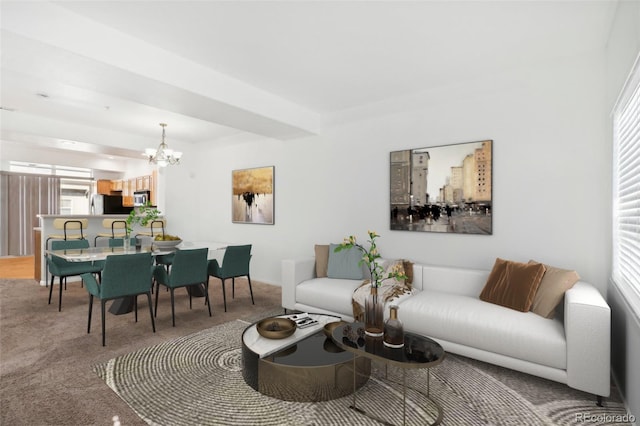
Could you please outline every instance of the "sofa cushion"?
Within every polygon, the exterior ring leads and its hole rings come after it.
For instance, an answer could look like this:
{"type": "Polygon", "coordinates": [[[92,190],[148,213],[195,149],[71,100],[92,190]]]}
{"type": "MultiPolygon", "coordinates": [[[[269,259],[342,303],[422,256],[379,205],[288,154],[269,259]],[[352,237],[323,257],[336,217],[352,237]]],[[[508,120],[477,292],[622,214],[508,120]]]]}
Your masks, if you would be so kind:
{"type": "Polygon", "coordinates": [[[531,312],[525,313],[481,301],[477,298],[427,290],[413,295],[402,301],[399,306],[398,315],[404,326],[405,330],[430,337],[548,366],[553,368],[566,369],[567,365],[566,339],[562,322],[558,320],[549,320],[531,312]]]}
{"type": "Polygon", "coordinates": [[[422,277],[419,276],[414,280],[413,289],[439,291],[467,296],[478,297],[487,281],[489,271],[485,270],[470,269],[455,267],[447,267],[426,265],[419,268],[418,275],[421,273],[422,277]]]}
{"type": "Polygon", "coordinates": [[[546,318],[554,318],[556,308],[562,300],[565,292],[571,288],[580,278],[576,271],[561,269],[545,264],[545,271],[535,296],[531,307],[531,311],[546,318]]]}
{"type": "Polygon", "coordinates": [[[315,257],[315,263],[316,277],[321,278],[327,276],[328,260],[329,256],[329,245],[314,245],[315,257]]]}
{"type": "Polygon", "coordinates": [[[310,306],[316,307],[330,311],[339,313],[351,317],[353,313],[352,306],[352,295],[355,289],[362,284],[362,280],[336,279],[328,278],[318,278],[306,281],[296,286],[296,302],[310,306]]]}
{"type": "Polygon", "coordinates": [[[480,300],[500,305],[523,312],[528,312],[533,302],[534,297],[545,271],[544,265],[537,263],[524,263],[505,260],[497,258],[485,286],[480,294],[480,300]]]}
{"type": "Polygon", "coordinates": [[[344,279],[363,280],[363,271],[360,262],[362,258],[362,252],[356,248],[344,249],[338,252],[335,252],[335,248],[339,247],[339,244],[329,244],[329,255],[328,262],[327,277],[337,279],[344,279]]]}

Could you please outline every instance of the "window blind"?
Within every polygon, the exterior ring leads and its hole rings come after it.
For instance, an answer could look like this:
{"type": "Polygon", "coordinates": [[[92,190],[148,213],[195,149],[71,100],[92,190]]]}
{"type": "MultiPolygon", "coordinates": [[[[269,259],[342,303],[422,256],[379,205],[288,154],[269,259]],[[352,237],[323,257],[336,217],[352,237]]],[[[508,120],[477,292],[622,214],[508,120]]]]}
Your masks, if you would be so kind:
{"type": "Polygon", "coordinates": [[[612,267],[613,279],[635,312],[640,318],[640,70],[636,63],[634,69],[630,76],[614,111],[614,137],[613,222],[613,263],[612,267]]]}

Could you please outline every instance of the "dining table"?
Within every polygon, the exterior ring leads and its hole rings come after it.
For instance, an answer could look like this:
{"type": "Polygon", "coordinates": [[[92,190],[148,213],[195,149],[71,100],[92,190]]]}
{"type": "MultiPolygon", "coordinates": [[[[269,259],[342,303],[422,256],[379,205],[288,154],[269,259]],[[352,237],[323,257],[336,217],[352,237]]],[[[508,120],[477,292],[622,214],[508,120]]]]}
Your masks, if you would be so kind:
{"type": "MultiPolygon", "coordinates": [[[[168,255],[173,253],[177,250],[184,250],[204,248],[208,248],[208,260],[216,259],[221,265],[224,255],[225,249],[230,244],[219,242],[195,241],[183,241],[173,247],[159,247],[153,243],[139,246],[122,247],[93,247],[77,249],[51,250],[45,252],[50,255],[59,257],[69,262],[89,262],[104,261],[108,256],[117,255],[123,255],[139,253],[151,253],[153,257],[163,255],[168,255]]],[[[128,313],[133,311],[134,303],[133,297],[124,297],[126,298],[115,299],[109,308],[109,312],[116,315],[128,313]]],[[[205,297],[205,291],[204,285],[186,287],[189,294],[193,297],[205,297]]]]}

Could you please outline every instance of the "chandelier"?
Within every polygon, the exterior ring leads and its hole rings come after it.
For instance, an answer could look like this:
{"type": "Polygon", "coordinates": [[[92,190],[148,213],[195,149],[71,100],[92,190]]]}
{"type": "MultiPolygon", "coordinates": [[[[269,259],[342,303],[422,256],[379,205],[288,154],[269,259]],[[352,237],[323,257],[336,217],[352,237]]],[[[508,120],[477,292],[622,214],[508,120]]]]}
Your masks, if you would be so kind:
{"type": "Polygon", "coordinates": [[[168,148],[167,144],[165,142],[165,127],[168,125],[164,123],[160,123],[162,130],[162,140],[157,149],[149,148],[145,149],[144,155],[148,157],[150,164],[156,164],[161,167],[164,167],[168,165],[176,165],[180,163],[180,159],[182,155],[182,152],[174,151],[168,148]]]}

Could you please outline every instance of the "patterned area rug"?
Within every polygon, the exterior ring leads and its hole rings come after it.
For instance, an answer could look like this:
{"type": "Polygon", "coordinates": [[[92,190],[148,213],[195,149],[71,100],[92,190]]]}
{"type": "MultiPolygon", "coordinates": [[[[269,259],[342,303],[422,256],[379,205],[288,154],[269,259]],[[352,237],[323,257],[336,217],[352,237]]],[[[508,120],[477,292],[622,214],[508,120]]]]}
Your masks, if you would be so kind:
{"type": "MultiPolygon", "coordinates": [[[[241,372],[241,333],[249,323],[242,321],[233,321],[200,332],[128,354],[94,366],[94,371],[149,425],[366,425],[377,424],[370,419],[348,408],[352,400],[350,396],[330,401],[313,403],[286,402],[267,397],[255,391],[244,382],[241,372]]],[[[447,353],[445,360],[430,372],[430,395],[444,409],[443,425],[529,425],[626,424],[620,421],[626,413],[623,405],[615,394],[605,400],[604,407],[597,407],[593,395],[574,390],[564,385],[447,353]]],[[[372,377],[358,393],[358,406],[395,424],[402,422],[402,401],[401,374],[390,371],[386,379],[384,368],[374,363],[372,377]]],[[[422,395],[415,392],[407,392],[407,424],[425,425],[422,395]]],[[[408,386],[426,392],[427,370],[410,370],[407,376],[408,386]]]]}

